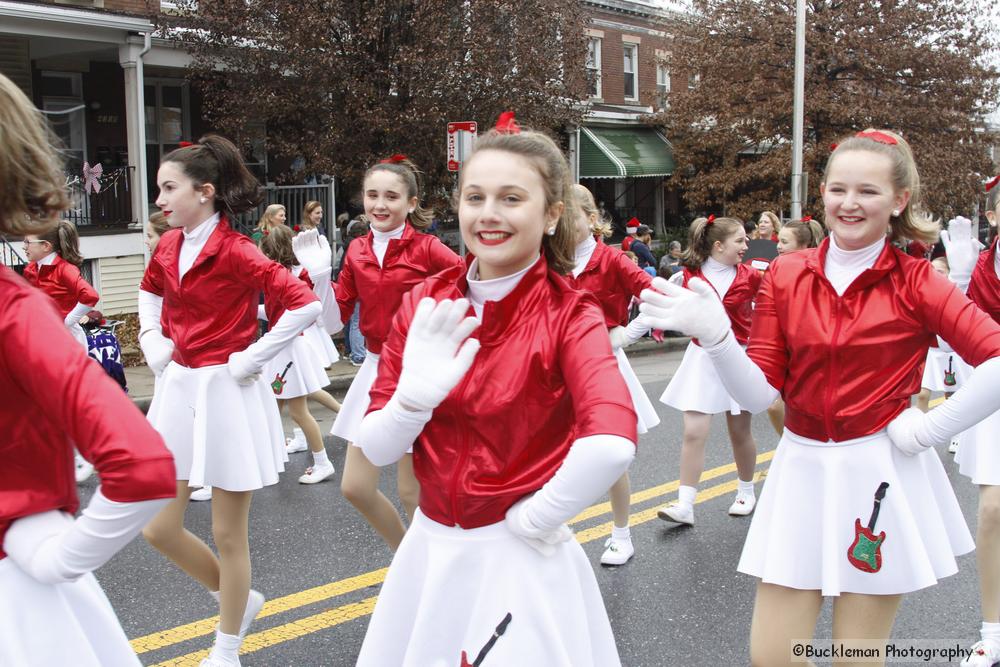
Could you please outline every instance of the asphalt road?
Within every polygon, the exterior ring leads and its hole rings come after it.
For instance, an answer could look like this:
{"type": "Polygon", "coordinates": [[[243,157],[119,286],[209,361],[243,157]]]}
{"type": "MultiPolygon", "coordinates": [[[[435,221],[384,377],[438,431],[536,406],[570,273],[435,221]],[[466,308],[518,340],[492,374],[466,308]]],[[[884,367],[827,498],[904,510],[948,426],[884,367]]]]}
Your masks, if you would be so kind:
{"type": "MultiPolygon", "coordinates": [[[[633,469],[633,540],[637,553],[631,562],[619,568],[603,568],[597,563],[611,525],[610,506],[598,503],[572,526],[593,563],[624,664],[629,667],[746,665],[755,581],[735,570],[750,518],[730,518],[726,512],[735,492],[736,476],[723,419],[716,417],[707,449],[706,474],[700,486],[694,529],[669,525],[656,518],[655,509],[676,497],[682,416],[656,401],[680,360],[681,351],[634,358],[635,369],[658,410],[663,423],[641,438],[633,469]]],[[[309,462],[308,454],[294,454],[279,485],[256,492],[251,517],[252,584],[270,600],[244,643],[242,661],[245,666],[353,666],[391,553],[339,492],[339,483],[346,442],[328,435],[327,448],[339,472],[334,479],[315,486],[302,486],[295,481],[309,462]]],[[[144,665],[197,665],[211,644],[217,606],[206,592],[138,538],[97,573],[144,665]]],[[[978,638],[979,612],[975,555],[961,557],[959,574],[904,599],[892,636],[898,640],[935,639],[966,647],[978,638]]],[[[758,448],[758,477],[766,473],[777,439],[764,414],[752,421],[758,448]]],[[[975,522],[977,490],[958,474],[949,454],[940,451],[968,520],[975,522]]],[[[210,503],[193,503],[188,511],[188,528],[210,542],[210,503]]],[[[828,603],[817,627],[816,637],[830,637],[831,617],[828,603]]],[[[395,500],[394,473],[383,473],[382,490],[395,500]]],[[[314,413],[327,433],[333,416],[315,405],[314,413]]],[[[87,497],[95,483],[92,479],[80,487],[87,497]]]]}

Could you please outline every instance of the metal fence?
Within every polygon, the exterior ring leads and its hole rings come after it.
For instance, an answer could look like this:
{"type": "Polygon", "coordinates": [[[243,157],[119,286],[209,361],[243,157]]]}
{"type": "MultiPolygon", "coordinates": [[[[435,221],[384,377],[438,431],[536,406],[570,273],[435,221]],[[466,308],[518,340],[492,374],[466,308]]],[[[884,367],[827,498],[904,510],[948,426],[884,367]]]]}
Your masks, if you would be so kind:
{"type": "Polygon", "coordinates": [[[71,203],[70,208],[64,212],[63,217],[79,228],[122,228],[136,222],[132,209],[132,187],[134,167],[123,167],[109,170],[90,182],[90,188],[79,175],[67,179],[67,190],[71,203]]]}
{"type": "Polygon", "coordinates": [[[319,201],[324,209],[321,224],[326,232],[331,245],[335,247],[339,239],[336,224],[335,194],[335,181],[321,184],[281,186],[270,186],[266,188],[264,202],[254,210],[237,216],[232,222],[234,228],[247,235],[251,234],[268,205],[281,204],[286,208],[287,224],[293,226],[300,223],[305,204],[309,201],[319,201]]]}
{"type": "Polygon", "coordinates": [[[17,239],[9,239],[5,237],[0,237],[0,261],[5,266],[21,273],[28,262],[17,250],[14,244],[19,242],[17,239]]]}

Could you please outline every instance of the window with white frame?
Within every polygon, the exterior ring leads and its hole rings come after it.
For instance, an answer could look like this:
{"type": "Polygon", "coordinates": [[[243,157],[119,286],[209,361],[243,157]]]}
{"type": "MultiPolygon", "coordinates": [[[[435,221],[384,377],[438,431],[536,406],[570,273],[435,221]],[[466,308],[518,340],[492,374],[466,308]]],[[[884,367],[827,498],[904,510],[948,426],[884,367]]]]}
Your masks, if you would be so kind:
{"type": "Polygon", "coordinates": [[[670,72],[666,65],[662,64],[657,64],[656,82],[658,105],[661,109],[666,108],[668,103],[668,95],[671,87],[670,72]]]}
{"type": "Polygon", "coordinates": [[[586,65],[589,89],[587,90],[591,98],[602,98],[601,79],[601,57],[602,39],[598,37],[590,37],[588,43],[588,48],[586,61],[586,65]]]}
{"type": "Polygon", "coordinates": [[[688,88],[692,90],[697,87],[701,80],[701,73],[694,73],[689,75],[688,80],[688,88]]]}
{"type": "Polygon", "coordinates": [[[624,86],[624,97],[626,101],[638,101],[638,44],[623,43],[624,61],[624,72],[623,76],[624,86]]]}

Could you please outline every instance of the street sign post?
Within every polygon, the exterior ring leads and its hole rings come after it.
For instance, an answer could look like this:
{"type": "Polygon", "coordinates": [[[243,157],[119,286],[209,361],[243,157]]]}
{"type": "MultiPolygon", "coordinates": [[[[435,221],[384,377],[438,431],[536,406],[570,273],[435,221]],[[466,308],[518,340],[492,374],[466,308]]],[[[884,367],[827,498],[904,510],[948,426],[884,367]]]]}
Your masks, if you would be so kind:
{"type": "Polygon", "coordinates": [[[464,161],[471,152],[477,135],[477,123],[473,120],[463,122],[449,122],[447,126],[447,170],[453,172],[457,172],[464,161]]]}

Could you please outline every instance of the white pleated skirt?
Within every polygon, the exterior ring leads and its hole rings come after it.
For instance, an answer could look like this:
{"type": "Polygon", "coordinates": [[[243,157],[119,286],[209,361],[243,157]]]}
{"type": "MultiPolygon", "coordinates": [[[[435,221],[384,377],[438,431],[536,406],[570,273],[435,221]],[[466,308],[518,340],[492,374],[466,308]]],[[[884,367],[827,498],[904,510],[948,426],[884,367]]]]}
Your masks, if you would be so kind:
{"type": "Polygon", "coordinates": [[[38,666],[111,667],[139,667],[141,663],[132,649],[113,609],[93,574],[88,573],[74,582],[57,584],[43,584],[30,577],[7,557],[0,561],[0,663],[3,667],[38,666]]]}
{"type": "Polygon", "coordinates": [[[737,570],[769,583],[802,590],[821,590],[826,597],[847,593],[888,595],[901,594],[928,587],[957,572],[956,556],[972,551],[975,545],[936,450],[930,449],[911,457],[894,447],[885,432],[841,443],[822,443],[797,436],[786,428],[770,467],[746,539],[737,570]],[[872,515],[875,492],[882,482],[889,483],[873,533],[886,536],[881,544],[881,567],[873,573],[853,565],[848,555],[856,538],[858,521],[866,528],[872,515]]]}
{"type": "Polygon", "coordinates": [[[231,377],[225,364],[190,369],[171,361],[162,375],[147,416],[152,425],[161,435],[174,456],[178,480],[187,480],[191,487],[214,486],[231,491],[248,491],[275,484],[288,458],[285,452],[285,442],[274,393],[264,377],[247,387],[241,386],[231,377]]]}
{"type": "Polygon", "coordinates": [[[717,373],[710,357],[701,347],[691,342],[686,349],[680,365],[660,399],[662,403],[681,411],[693,411],[709,414],[717,414],[727,412],[736,415],[742,411],[741,406],[729,395],[717,373]]]}
{"type": "Polygon", "coordinates": [[[339,360],[339,354],[330,336],[327,332],[324,327],[317,323],[304,330],[303,335],[310,346],[316,355],[322,362],[324,368],[328,368],[339,360]]]}
{"type": "Polygon", "coordinates": [[[269,362],[265,364],[262,376],[269,384],[277,399],[287,399],[306,396],[325,387],[329,382],[324,363],[317,355],[314,349],[304,336],[297,336],[269,362]]]}
{"type": "Polygon", "coordinates": [[[623,348],[615,350],[615,354],[619,369],[628,388],[638,419],[638,432],[641,436],[660,423],[659,418],[652,403],[646,394],[639,380],[629,362],[623,348]]]}
{"type": "Polygon", "coordinates": [[[921,387],[934,391],[951,392],[956,392],[968,378],[973,369],[960,358],[956,353],[945,351],[939,348],[933,347],[928,350],[921,387]]]}
{"type": "Polygon", "coordinates": [[[418,511],[392,562],[383,585],[357,663],[358,667],[457,667],[464,650],[471,664],[507,613],[512,617],[505,633],[498,638],[482,665],[545,665],[549,667],[613,667],[621,664],[605,608],[591,564],[575,539],[560,544],[552,557],[544,557],[511,533],[502,522],[470,530],[438,524],[418,511]]]}
{"type": "Polygon", "coordinates": [[[361,422],[367,411],[370,404],[369,393],[377,377],[378,371],[379,356],[369,351],[350,386],[331,429],[331,433],[346,440],[351,443],[355,443],[361,422]]]}
{"type": "Polygon", "coordinates": [[[995,412],[977,424],[963,432],[959,435],[960,445],[954,459],[959,464],[959,472],[977,485],[1000,486],[1000,412],[995,412]]]}

